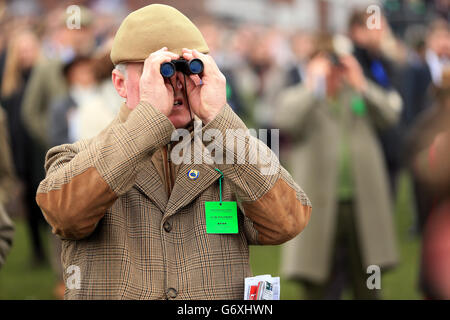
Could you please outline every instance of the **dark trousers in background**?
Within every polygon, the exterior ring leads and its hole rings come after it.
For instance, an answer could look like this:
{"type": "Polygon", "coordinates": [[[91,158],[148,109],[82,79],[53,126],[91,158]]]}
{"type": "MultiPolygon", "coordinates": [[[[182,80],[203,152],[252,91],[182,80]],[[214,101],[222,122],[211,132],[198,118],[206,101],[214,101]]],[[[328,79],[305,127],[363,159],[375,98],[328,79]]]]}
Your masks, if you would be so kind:
{"type": "Polygon", "coordinates": [[[341,299],[343,291],[348,287],[350,287],[354,299],[361,299],[372,300],[380,298],[379,290],[374,289],[372,290],[368,289],[366,283],[369,276],[363,266],[360,251],[355,223],[355,215],[353,202],[348,201],[338,203],[338,217],[335,241],[335,250],[334,250],[331,269],[329,277],[324,283],[320,284],[314,283],[307,281],[302,281],[305,289],[305,298],[317,300],[321,299],[332,300],[336,300],[341,299]]]}
{"type": "Polygon", "coordinates": [[[37,187],[28,185],[25,186],[24,196],[27,213],[27,220],[32,251],[32,260],[33,264],[38,265],[45,263],[46,256],[43,243],[43,239],[41,237],[41,227],[46,228],[47,224],[42,214],[41,210],[37,204],[35,198],[37,187]]]}

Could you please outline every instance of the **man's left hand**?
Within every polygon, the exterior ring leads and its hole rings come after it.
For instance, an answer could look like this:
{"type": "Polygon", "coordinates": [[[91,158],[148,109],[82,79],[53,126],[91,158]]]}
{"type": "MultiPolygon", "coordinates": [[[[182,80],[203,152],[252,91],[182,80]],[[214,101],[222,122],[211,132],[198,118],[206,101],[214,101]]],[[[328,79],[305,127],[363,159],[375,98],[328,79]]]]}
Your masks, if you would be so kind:
{"type": "Polygon", "coordinates": [[[226,79],[211,56],[203,54],[196,50],[192,50],[184,48],[182,52],[183,58],[189,61],[195,58],[199,59],[203,62],[204,68],[200,83],[200,77],[197,75],[192,75],[186,77],[187,93],[190,105],[193,111],[202,121],[205,125],[214,119],[215,117],[226,103],[226,79]]]}
{"type": "Polygon", "coordinates": [[[345,78],[348,84],[356,90],[357,92],[362,93],[366,90],[367,82],[363,72],[362,68],[356,58],[350,55],[341,58],[340,60],[341,64],[345,67],[345,78]]]}

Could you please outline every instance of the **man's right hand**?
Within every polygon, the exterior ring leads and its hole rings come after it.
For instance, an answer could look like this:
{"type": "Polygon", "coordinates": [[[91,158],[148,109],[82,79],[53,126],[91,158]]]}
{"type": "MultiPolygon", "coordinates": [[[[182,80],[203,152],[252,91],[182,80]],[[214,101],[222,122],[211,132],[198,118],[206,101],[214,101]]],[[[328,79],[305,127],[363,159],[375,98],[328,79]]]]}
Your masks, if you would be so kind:
{"type": "Polygon", "coordinates": [[[168,117],[172,110],[174,101],[174,94],[173,89],[170,83],[166,83],[165,80],[160,73],[160,65],[171,60],[179,59],[179,55],[168,51],[169,50],[165,47],[150,54],[148,58],[144,61],[144,65],[139,85],[140,95],[140,100],[150,104],[168,117]]]}
{"type": "Polygon", "coordinates": [[[315,92],[321,84],[320,82],[326,79],[328,75],[331,71],[331,64],[329,60],[325,56],[320,54],[310,60],[307,66],[306,71],[307,74],[305,83],[308,89],[315,92]]]}

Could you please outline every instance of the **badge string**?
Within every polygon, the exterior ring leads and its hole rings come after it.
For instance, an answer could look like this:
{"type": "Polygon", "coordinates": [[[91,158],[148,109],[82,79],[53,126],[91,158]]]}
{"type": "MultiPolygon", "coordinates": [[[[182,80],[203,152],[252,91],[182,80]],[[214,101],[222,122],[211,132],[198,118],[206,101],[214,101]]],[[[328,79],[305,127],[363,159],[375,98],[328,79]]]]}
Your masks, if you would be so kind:
{"type": "Polygon", "coordinates": [[[218,169],[216,167],[215,170],[219,172],[221,175],[219,179],[219,186],[220,194],[219,192],[220,198],[220,205],[222,205],[222,181],[224,177],[223,173],[218,169]]]}
{"type": "Polygon", "coordinates": [[[186,75],[187,74],[183,73],[184,81],[184,91],[185,99],[187,103],[189,110],[190,118],[191,122],[193,121],[192,118],[192,113],[190,105],[188,96],[187,92],[186,75]]]}

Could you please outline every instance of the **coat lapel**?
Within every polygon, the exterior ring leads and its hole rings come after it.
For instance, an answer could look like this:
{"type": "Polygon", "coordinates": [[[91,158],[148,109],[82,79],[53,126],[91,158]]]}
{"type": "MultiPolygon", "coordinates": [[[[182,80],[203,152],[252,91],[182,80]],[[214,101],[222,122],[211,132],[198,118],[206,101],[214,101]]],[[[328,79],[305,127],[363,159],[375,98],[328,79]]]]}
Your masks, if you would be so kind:
{"type": "Polygon", "coordinates": [[[214,169],[214,165],[207,165],[203,158],[200,164],[194,163],[193,157],[195,148],[194,147],[195,143],[202,150],[202,154],[207,154],[206,148],[200,140],[196,139],[192,139],[193,143],[191,145],[191,158],[188,164],[183,163],[180,165],[173,189],[167,205],[165,214],[168,216],[175,214],[178,210],[188,204],[193,200],[217,180],[221,175],[214,169]],[[195,179],[190,178],[188,174],[192,170],[198,170],[198,177],[195,179]]]}
{"type": "Polygon", "coordinates": [[[167,204],[168,200],[164,185],[163,184],[159,174],[152,161],[149,156],[142,164],[140,169],[137,174],[136,182],[134,187],[144,194],[163,212],[165,211],[167,204]]]}
{"type": "Polygon", "coordinates": [[[198,139],[194,139],[193,133],[191,133],[191,153],[192,157],[187,164],[180,164],[172,191],[170,197],[168,198],[163,180],[164,176],[161,164],[162,159],[161,154],[161,150],[158,150],[152,157],[145,160],[142,164],[136,179],[135,187],[147,196],[164,214],[166,218],[174,214],[180,209],[188,204],[216,181],[221,175],[215,170],[213,165],[205,164],[203,160],[200,164],[194,163],[193,154],[194,156],[195,145],[202,150],[202,154],[207,154],[205,145],[198,139]],[[194,179],[189,178],[188,174],[190,170],[197,170],[199,173],[198,178],[194,179]]]}
{"type": "MultiPolygon", "coordinates": [[[[167,204],[168,199],[162,182],[157,170],[155,166],[152,162],[155,158],[155,154],[159,152],[159,150],[151,157],[147,157],[139,166],[137,175],[134,187],[149,198],[162,212],[164,212],[167,204]]],[[[132,111],[127,106],[125,102],[121,107],[118,115],[120,124],[121,123],[125,122],[132,111]]]]}
{"type": "Polygon", "coordinates": [[[169,216],[172,215],[184,206],[188,204],[218,179],[220,175],[214,168],[204,164],[188,164],[184,165],[181,165],[176,179],[175,185],[172,191],[171,196],[168,202],[165,215],[169,216]],[[189,178],[188,174],[190,170],[197,170],[199,174],[198,178],[194,180],[189,178]]]}

